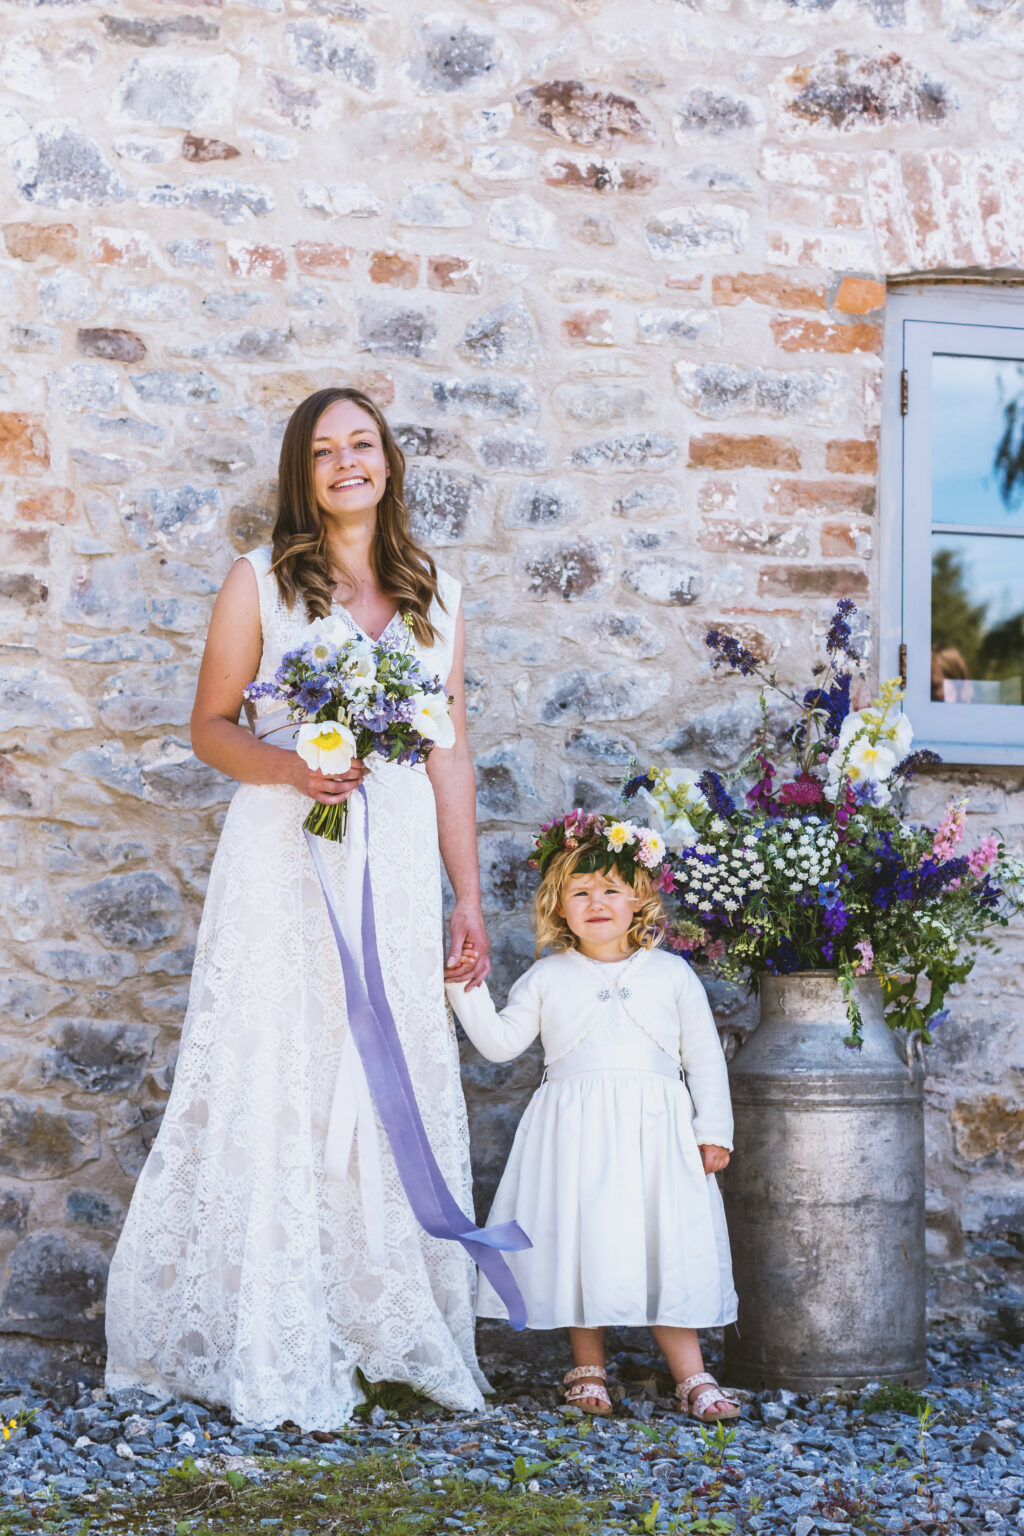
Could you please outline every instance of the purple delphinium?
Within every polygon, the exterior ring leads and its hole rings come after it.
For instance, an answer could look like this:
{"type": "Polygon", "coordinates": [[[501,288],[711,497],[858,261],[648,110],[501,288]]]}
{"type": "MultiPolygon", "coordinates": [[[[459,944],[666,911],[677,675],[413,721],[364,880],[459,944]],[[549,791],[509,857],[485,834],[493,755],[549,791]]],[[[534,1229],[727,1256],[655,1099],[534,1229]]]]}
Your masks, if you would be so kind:
{"type": "Polygon", "coordinates": [[[830,655],[834,656],[841,653],[852,660],[860,660],[860,654],[851,644],[851,633],[848,619],[858,611],[850,598],[841,598],[838,603],[825,640],[826,649],[830,655]]]}
{"type": "Polygon", "coordinates": [[[621,788],[621,796],[623,800],[628,801],[634,798],[642,789],[653,790],[656,781],[650,773],[646,773],[638,774],[624,782],[621,788]]]}
{"type": "Polygon", "coordinates": [[[908,784],[911,779],[920,768],[941,763],[942,759],[939,754],[929,749],[922,749],[909,754],[903,759],[892,772],[890,779],[895,780],[899,779],[908,784]]]}
{"type": "Polygon", "coordinates": [[[705,643],[714,654],[714,664],[723,664],[745,676],[750,675],[756,671],[759,665],[759,658],[752,652],[741,644],[733,635],[713,629],[706,632],[705,643]]]}
{"type": "Polygon", "coordinates": [[[719,816],[727,819],[735,813],[735,803],[728,793],[721,777],[712,770],[705,770],[698,780],[698,785],[707,800],[712,811],[719,816]]]}

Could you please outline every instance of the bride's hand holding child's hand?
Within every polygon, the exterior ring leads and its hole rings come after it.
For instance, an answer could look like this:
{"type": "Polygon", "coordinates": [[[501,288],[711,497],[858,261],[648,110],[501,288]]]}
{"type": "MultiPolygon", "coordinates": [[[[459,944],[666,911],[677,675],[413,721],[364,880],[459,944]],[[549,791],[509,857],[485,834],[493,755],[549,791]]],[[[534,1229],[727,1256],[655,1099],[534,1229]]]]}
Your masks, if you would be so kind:
{"type": "Polygon", "coordinates": [[[710,1144],[702,1144],[699,1149],[701,1154],[704,1171],[707,1175],[724,1170],[730,1162],[730,1154],[727,1149],[710,1144]]]}
{"type": "Polygon", "coordinates": [[[447,961],[444,972],[444,979],[446,983],[452,982],[456,983],[465,982],[472,976],[477,966],[480,956],[478,950],[471,940],[463,940],[461,951],[457,959],[453,956],[447,961]]]}

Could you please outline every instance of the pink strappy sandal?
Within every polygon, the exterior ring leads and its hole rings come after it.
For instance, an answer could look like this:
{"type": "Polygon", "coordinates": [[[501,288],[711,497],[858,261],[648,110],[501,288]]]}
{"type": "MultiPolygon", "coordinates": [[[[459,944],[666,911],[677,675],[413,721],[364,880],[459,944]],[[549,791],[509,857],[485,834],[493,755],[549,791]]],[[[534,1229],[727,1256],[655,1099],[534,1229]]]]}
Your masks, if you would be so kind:
{"type": "Polygon", "coordinates": [[[731,1420],[740,1417],[741,1410],[729,1393],[721,1388],[710,1373],[700,1372],[675,1385],[675,1394],[683,1411],[700,1422],[704,1423],[731,1420]],[[726,1402],[730,1406],[725,1410],[711,1411],[711,1405],[717,1402],[726,1402]],[[705,1389],[697,1393],[696,1398],[691,1401],[690,1393],[700,1385],[705,1389]]]}
{"type": "Polygon", "coordinates": [[[612,1404],[604,1383],[608,1380],[605,1368],[593,1366],[578,1366],[565,1373],[563,1380],[568,1389],[564,1395],[566,1405],[578,1407],[584,1412],[596,1416],[609,1416],[612,1412],[612,1404]],[[596,1407],[583,1406],[586,1399],[596,1400],[600,1406],[596,1407]]]}

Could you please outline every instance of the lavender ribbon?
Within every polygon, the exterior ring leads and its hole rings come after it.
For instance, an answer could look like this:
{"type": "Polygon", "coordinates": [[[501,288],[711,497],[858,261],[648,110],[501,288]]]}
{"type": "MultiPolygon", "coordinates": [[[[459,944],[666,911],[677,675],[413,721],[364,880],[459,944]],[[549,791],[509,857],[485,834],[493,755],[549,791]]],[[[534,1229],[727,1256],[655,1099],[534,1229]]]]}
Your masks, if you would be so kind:
{"type": "Polygon", "coordinates": [[[433,1237],[458,1241],[479,1266],[507,1308],[511,1326],[521,1330],[526,1324],[525,1304],[512,1273],[498,1250],[513,1251],[533,1247],[530,1240],[515,1221],[480,1229],[462,1211],[448,1189],[429,1143],[383,980],[378,949],[369,859],[369,807],[364,786],[359,787],[366,814],[366,838],[364,844],[360,933],[346,936],[335,906],[319,838],[305,830],[305,836],[325,900],[342,967],[345,984],[349,1026],[378,1115],[387,1136],[405,1194],[421,1227],[433,1237]],[[356,959],[356,950],[362,955],[362,967],[356,959]]]}

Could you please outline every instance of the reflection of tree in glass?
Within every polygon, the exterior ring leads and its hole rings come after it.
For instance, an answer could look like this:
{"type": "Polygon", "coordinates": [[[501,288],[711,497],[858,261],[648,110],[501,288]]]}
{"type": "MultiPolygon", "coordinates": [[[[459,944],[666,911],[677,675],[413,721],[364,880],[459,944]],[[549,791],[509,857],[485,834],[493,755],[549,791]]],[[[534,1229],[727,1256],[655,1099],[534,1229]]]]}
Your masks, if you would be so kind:
{"type": "MultiPolygon", "coordinates": [[[[1024,495],[1024,390],[1006,401],[1003,407],[1004,429],[996,449],[993,467],[1000,495],[1007,508],[1011,509],[1018,505],[1024,495]]],[[[1017,368],[1018,377],[1022,375],[1022,370],[1017,368]]]]}
{"type": "Polygon", "coordinates": [[[983,638],[987,604],[971,605],[962,563],[954,551],[940,548],[933,553],[932,574],[931,638],[933,648],[957,648],[966,664],[968,677],[979,677],[978,667],[983,638]]]}
{"type": "Polygon", "coordinates": [[[972,604],[961,558],[948,548],[934,551],[932,563],[932,615],[931,622],[933,651],[955,649],[964,660],[967,677],[980,680],[998,680],[1024,675],[1024,611],[1014,615],[989,629],[985,622],[987,603],[972,604]]]}

